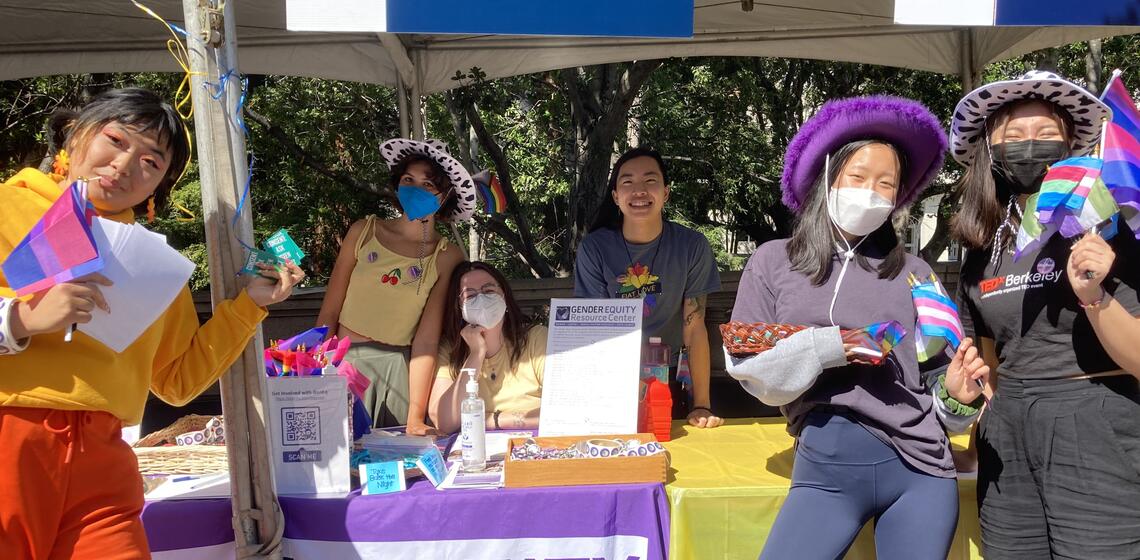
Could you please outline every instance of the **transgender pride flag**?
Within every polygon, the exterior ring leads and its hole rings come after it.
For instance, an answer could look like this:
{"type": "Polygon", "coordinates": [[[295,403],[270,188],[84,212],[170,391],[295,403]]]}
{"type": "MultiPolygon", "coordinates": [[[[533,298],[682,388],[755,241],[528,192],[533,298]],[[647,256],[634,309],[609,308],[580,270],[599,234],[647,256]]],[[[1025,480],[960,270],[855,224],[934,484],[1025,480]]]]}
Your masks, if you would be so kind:
{"type": "Polygon", "coordinates": [[[1136,237],[1140,240],[1140,139],[1140,115],[1129,93],[1120,79],[1120,70],[1115,70],[1100,99],[1111,108],[1113,113],[1112,120],[1105,125],[1102,153],[1103,163],[1101,178],[1108,188],[1120,209],[1122,216],[1132,229],[1136,237]]]}
{"type": "Polygon", "coordinates": [[[912,276],[907,280],[911,283],[912,297],[916,311],[916,328],[915,336],[918,361],[924,362],[947,350],[954,351],[958,348],[964,335],[956,305],[948,296],[941,285],[932,274],[928,282],[921,282],[912,276]]]}

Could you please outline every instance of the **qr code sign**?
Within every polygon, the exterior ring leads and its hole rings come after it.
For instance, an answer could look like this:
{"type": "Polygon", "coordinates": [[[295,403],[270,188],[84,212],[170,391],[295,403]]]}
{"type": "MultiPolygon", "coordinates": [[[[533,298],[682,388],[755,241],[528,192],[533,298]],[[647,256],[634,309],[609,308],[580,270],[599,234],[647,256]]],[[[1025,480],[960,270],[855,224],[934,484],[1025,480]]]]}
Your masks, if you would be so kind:
{"type": "Polygon", "coordinates": [[[304,445],[309,444],[320,445],[320,409],[315,407],[284,408],[281,410],[282,418],[282,437],[283,445],[304,445]]]}

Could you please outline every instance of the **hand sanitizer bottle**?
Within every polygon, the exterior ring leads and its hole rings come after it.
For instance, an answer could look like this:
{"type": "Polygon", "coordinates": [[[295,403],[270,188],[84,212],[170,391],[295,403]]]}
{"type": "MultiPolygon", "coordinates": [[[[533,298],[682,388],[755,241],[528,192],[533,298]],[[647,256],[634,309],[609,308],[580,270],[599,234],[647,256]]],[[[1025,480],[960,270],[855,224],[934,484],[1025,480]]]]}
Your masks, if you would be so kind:
{"type": "Polygon", "coordinates": [[[460,376],[467,376],[468,380],[466,385],[467,397],[461,404],[461,431],[460,438],[462,454],[462,469],[467,472],[484,470],[486,465],[485,436],[485,404],[478,395],[478,386],[476,378],[476,368],[463,368],[460,376]]]}

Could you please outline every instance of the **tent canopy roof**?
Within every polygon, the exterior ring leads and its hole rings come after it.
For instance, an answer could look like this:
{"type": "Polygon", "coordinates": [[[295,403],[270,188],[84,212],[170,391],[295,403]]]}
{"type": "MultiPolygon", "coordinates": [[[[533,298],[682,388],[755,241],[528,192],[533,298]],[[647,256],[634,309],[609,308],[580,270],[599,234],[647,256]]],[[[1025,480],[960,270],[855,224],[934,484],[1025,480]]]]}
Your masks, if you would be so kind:
{"type": "MultiPolygon", "coordinates": [[[[394,85],[401,59],[405,71],[410,71],[409,58],[416,65],[424,94],[452,88],[454,72],[480,67],[490,79],[575,66],[641,59],[692,56],[759,56],[806,58],[877,64],[954,74],[1042,48],[1093,38],[1140,32],[1140,27],[1076,27],[1054,28],[1004,27],[974,28],[906,26],[893,25],[893,0],[784,0],[756,5],[752,12],[744,12],[736,0],[696,0],[693,39],[629,39],[623,38],[424,35],[401,35],[409,59],[404,59],[397,42],[373,33],[315,33],[286,31],[285,0],[243,0],[236,4],[238,59],[243,73],[304,76],[394,85]]],[[[125,0],[43,0],[33,3],[7,3],[0,6],[0,80],[53,74],[179,70],[164,46],[169,34],[160,24],[125,0]]],[[[163,18],[181,24],[183,11],[181,0],[152,0],[146,4],[163,18]]]]}

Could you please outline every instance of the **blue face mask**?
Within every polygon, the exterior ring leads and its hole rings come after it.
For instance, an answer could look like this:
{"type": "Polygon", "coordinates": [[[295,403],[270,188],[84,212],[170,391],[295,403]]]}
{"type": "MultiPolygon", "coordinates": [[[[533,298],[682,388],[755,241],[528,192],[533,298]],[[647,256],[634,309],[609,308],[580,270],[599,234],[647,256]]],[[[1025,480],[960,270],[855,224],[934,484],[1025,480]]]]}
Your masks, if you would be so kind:
{"type": "Polygon", "coordinates": [[[397,196],[407,218],[411,221],[425,218],[435,213],[441,206],[438,196],[420,187],[410,186],[398,186],[397,196]]]}

